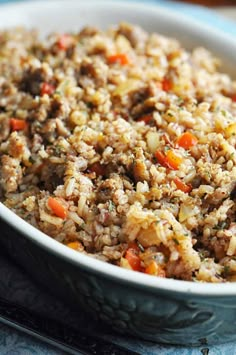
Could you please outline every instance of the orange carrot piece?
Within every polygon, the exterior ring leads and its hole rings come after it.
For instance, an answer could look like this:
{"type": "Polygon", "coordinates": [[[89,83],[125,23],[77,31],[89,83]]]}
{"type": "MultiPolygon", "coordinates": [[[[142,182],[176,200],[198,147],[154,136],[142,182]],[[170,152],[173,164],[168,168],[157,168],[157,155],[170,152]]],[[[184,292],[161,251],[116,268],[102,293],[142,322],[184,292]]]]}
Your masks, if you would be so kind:
{"type": "Polygon", "coordinates": [[[75,242],[70,242],[66,245],[70,248],[76,250],[78,250],[81,245],[82,244],[78,241],[73,241],[75,242]]]}
{"type": "Polygon", "coordinates": [[[125,258],[129,263],[132,269],[136,271],[141,271],[141,261],[136,251],[131,247],[132,248],[128,248],[125,254],[125,258]]]}
{"type": "Polygon", "coordinates": [[[232,101],[235,102],[236,102],[236,93],[234,94],[232,94],[231,97],[232,101]]]}
{"type": "Polygon", "coordinates": [[[175,169],[173,170],[178,170],[183,160],[178,154],[177,156],[173,150],[168,150],[166,154],[166,161],[170,168],[175,169]]]}
{"type": "Polygon", "coordinates": [[[140,252],[140,250],[137,244],[135,243],[137,242],[132,242],[128,244],[128,249],[132,249],[136,254],[140,252]]]}
{"type": "Polygon", "coordinates": [[[166,157],[164,153],[158,150],[157,152],[156,150],[155,156],[159,164],[165,167],[169,167],[167,165],[166,157]]]}
{"type": "Polygon", "coordinates": [[[47,202],[49,207],[56,216],[61,218],[64,219],[67,217],[67,210],[65,206],[57,199],[52,197],[49,197],[47,202]]]}
{"type": "Polygon", "coordinates": [[[167,92],[171,90],[173,88],[173,84],[171,80],[167,78],[164,78],[162,81],[162,89],[167,92]]]}
{"type": "Polygon", "coordinates": [[[119,53],[121,54],[110,55],[107,59],[108,59],[108,63],[112,64],[117,63],[122,64],[120,65],[125,65],[130,64],[130,61],[127,55],[123,53],[119,53]]]}
{"type": "Polygon", "coordinates": [[[60,36],[57,42],[58,48],[61,50],[65,51],[70,47],[73,42],[73,37],[67,34],[64,34],[60,36]]]}
{"type": "Polygon", "coordinates": [[[177,178],[173,179],[173,180],[177,188],[178,189],[186,193],[187,193],[191,192],[192,188],[192,186],[187,184],[186,184],[179,179],[180,178],[177,178]]]}
{"type": "Polygon", "coordinates": [[[177,144],[181,147],[187,150],[194,146],[198,143],[198,140],[192,133],[188,132],[184,132],[177,140],[177,144]]]}
{"type": "Polygon", "coordinates": [[[138,122],[144,121],[146,124],[150,123],[153,118],[153,117],[150,113],[149,115],[145,115],[140,117],[137,121],[138,122]]]}
{"type": "Polygon", "coordinates": [[[183,160],[180,156],[175,154],[175,152],[170,149],[170,150],[167,151],[166,156],[163,152],[159,151],[156,151],[155,156],[159,164],[160,164],[164,167],[175,170],[179,170],[178,169],[183,160]]]}
{"type": "Polygon", "coordinates": [[[46,94],[48,95],[52,95],[53,94],[55,90],[54,86],[45,82],[44,82],[41,87],[40,95],[42,96],[46,94]]]}
{"type": "Polygon", "coordinates": [[[12,131],[18,131],[23,130],[27,128],[27,122],[24,120],[13,118],[10,119],[10,124],[12,131]]]}
{"type": "Polygon", "coordinates": [[[145,269],[145,273],[150,274],[148,275],[153,275],[165,278],[166,276],[165,271],[153,260],[145,269]]]}

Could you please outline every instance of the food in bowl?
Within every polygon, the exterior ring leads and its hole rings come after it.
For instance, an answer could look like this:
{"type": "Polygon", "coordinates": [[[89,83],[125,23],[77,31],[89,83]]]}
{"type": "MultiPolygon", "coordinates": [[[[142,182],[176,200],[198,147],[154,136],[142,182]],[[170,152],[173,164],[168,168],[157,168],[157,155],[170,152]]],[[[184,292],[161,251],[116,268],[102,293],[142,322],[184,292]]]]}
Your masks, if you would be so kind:
{"type": "Polygon", "coordinates": [[[42,41],[34,30],[18,29],[8,30],[0,32],[0,147],[1,201],[23,219],[58,241],[77,251],[125,268],[161,277],[203,282],[217,282],[234,281],[236,273],[236,225],[235,221],[236,171],[236,84],[229,76],[218,71],[220,61],[204,48],[197,48],[190,52],[184,49],[178,41],[155,33],[149,34],[139,27],[123,23],[104,31],[89,26],[77,33],[52,34],[42,41]]]}

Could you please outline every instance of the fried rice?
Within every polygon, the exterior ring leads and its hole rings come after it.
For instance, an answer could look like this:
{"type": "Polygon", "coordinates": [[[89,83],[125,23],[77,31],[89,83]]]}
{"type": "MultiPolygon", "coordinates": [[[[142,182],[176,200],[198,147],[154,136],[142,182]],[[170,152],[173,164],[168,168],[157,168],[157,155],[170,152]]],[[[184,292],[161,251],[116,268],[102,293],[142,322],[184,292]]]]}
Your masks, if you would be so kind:
{"type": "Polygon", "coordinates": [[[196,48],[190,52],[184,49],[178,41],[155,33],[149,34],[139,27],[124,23],[104,31],[89,26],[77,33],[51,34],[42,40],[35,31],[19,28],[0,32],[0,199],[9,208],[25,220],[59,242],[77,251],[122,267],[161,277],[201,282],[223,282],[236,280],[236,224],[235,220],[236,176],[236,82],[227,75],[219,72],[220,61],[205,48],[196,48]]]}

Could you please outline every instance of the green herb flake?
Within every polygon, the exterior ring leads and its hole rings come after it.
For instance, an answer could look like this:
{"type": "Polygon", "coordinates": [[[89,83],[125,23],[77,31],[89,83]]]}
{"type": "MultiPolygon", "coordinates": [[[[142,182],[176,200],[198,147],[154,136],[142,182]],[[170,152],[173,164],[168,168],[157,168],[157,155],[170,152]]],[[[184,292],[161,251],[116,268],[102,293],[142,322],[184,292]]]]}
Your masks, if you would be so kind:
{"type": "Polygon", "coordinates": [[[64,88],[70,84],[70,80],[67,79],[63,84],[63,88],[64,88]]]}
{"type": "Polygon", "coordinates": [[[86,104],[89,109],[93,109],[94,106],[92,102],[87,102],[86,104]]]}
{"type": "Polygon", "coordinates": [[[33,164],[35,163],[35,159],[31,156],[29,157],[29,161],[32,165],[33,164]]]}
{"type": "Polygon", "coordinates": [[[56,155],[60,155],[62,151],[62,147],[61,147],[58,145],[54,147],[54,152],[56,155]]]}
{"type": "Polygon", "coordinates": [[[86,225],[84,222],[80,224],[80,228],[83,229],[85,229],[86,225]]]}
{"type": "Polygon", "coordinates": [[[108,205],[108,211],[111,212],[115,210],[115,203],[114,205],[113,201],[109,200],[108,205]]]}
{"type": "Polygon", "coordinates": [[[178,240],[176,238],[172,238],[172,239],[176,245],[179,245],[180,244],[178,240]]]}
{"type": "Polygon", "coordinates": [[[169,146],[165,146],[164,148],[164,152],[166,152],[170,150],[170,147],[169,146]]]}
{"type": "Polygon", "coordinates": [[[204,251],[199,251],[199,253],[198,253],[201,261],[203,261],[205,259],[205,255],[204,251]]]}
{"type": "Polygon", "coordinates": [[[182,97],[178,97],[177,102],[179,105],[183,104],[184,103],[184,99],[182,97]]]}
{"type": "Polygon", "coordinates": [[[230,267],[227,265],[225,265],[223,270],[223,274],[226,276],[228,276],[230,272],[230,267]]]}
{"type": "Polygon", "coordinates": [[[145,250],[141,243],[138,241],[137,240],[137,244],[141,252],[144,252],[145,250]]]}
{"type": "Polygon", "coordinates": [[[227,223],[228,222],[224,221],[222,223],[217,225],[213,227],[213,229],[218,230],[223,230],[227,227],[227,223]]]}
{"type": "Polygon", "coordinates": [[[225,110],[221,110],[221,114],[225,117],[227,116],[227,112],[225,110]]]}

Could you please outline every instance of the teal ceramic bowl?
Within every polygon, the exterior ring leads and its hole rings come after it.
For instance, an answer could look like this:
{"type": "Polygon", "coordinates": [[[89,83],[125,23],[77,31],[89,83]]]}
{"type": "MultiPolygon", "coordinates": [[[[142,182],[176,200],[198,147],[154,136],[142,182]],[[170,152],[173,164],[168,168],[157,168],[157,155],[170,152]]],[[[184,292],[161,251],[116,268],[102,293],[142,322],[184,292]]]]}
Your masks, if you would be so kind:
{"type": "MultiPolygon", "coordinates": [[[[1,225],[0,242],[14,259],[19,263],[36,279],[67,302],[82,307],[96,317],[108,323],[117,331],[158,342],[170,344],[198,345],[203,344],[220,343],[236,340],[236,283],[215,284],[197,283],[159,278],[120,268],[78,253],[64,246],[36,229],[21,219],[0,203],[0,221],[1,225]]],[[[51,1],[37,2],[1,6],[0,15],[0,28],[19,25],[39,28],[42,32],[74,30],[88,24],[104,27],[124,21],[138,24],[150,31],[158,31],[169,36],[173,36],[181,40],[185,46],[190,47],[200,44],[209,48],[224,60],[228,72],[233,73],[235,66],[236,40],[227,35],[182,15],[158,6],[137,3],[88,1],[87,3],[76,1],[51,1]]]]}

